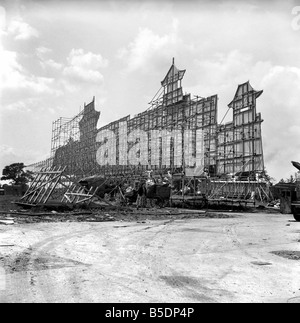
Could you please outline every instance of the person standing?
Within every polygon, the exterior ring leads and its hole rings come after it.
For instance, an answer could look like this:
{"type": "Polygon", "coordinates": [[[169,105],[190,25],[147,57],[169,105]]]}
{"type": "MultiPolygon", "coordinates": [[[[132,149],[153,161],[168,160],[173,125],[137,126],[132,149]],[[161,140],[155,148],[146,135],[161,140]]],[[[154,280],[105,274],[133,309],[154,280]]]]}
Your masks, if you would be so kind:
{"type": "Polygon", "coordinates": [[[146,203],[146,195],[147,191],[146,190],[146,186],[144,182],[141,182],[139,188],[138,187],[137,205],[137,209],[142,208],[144,208],[146,203]]]}

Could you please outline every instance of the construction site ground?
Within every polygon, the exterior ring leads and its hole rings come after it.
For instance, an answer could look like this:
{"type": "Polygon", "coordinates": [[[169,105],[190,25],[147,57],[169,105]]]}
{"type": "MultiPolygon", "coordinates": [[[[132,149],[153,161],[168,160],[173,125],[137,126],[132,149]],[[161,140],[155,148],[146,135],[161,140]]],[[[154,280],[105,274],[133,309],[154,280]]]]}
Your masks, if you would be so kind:
{"type": "Polygon", "coordinates": [[[16,208],[9,200],[0,197],[0,219],[8,219],[10,225],[0,224],[0,302],[135,302],[155,303],[184,302],[300,302],[300,223],[294,221],[292,215],[283,215],[275,211],[244,213],[171,209],[145,210],[139,211],[132,209],[90,211],[86,210],[69,213],[49,213],[41,215],[16,208]]]}

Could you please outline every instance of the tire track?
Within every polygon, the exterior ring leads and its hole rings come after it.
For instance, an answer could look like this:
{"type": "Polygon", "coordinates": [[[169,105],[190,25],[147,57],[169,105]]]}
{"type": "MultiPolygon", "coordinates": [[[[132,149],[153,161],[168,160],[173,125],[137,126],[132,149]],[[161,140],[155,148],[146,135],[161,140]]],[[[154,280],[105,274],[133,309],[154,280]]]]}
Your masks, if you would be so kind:
{"type": "MultiPolygon", "coordinates": [[[[102,234],[103,244],[106,244],[113,254],[117,257],[118,255],[116,250],[113,246],[117,237],[107,233],[107,228],[97,228],[91,228],[87,230],[78,231],[74,233],[60,235],[48,238],[35,244],[29,249],[18,255],[11,265],[17,266],[17,270],[11,275],[10,286],[11,290],[17,290],[20,299],[28,300],[28,298],[34,301],[45,302],[52,302],[54,297],[50,294],[57,282],[53,276],[53,271],[46,267],[41,275],[41,264],[39,259],[47,257],[60,247],[72,239],[77,238],[84,239],[84,236],[96,233],[97,235],[102,234]]],[[[104,273],[97,271],[97,275],[101,275],[106,281],[118,288],[122,287],[132,293],[144,297],[150,301],[156,301],[151,296],[145,295],[138,290],[130,287],[128,283],[124,283],[123,280],[130,282],[135,282],[141,278],[137,276],[121,276],[117,273],[111,274],[104,273]]],[[[71,294],[70,298],[76,301],[81,298],[77,288],[78,284],[72,287],[71,281],[80,282],[81,278],[77,272],[73,271],[67,288],[71,287],[71,294]]],[[[78,263],[74,262],[74,267],[79,266],[89,266],[90,264],[78,263]]],[[[92,299],[88,299],[87,302],[92,302],[92,299]]],[[[119,270],[116,267],[116,272],[119,270]]]]}

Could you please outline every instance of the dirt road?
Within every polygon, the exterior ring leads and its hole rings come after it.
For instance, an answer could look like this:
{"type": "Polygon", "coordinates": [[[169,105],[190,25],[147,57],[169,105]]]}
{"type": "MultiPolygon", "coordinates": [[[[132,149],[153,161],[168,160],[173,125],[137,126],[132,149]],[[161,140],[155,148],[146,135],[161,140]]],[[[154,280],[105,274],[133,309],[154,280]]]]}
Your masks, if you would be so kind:
{"type": "Polygon", "coordinates": [[[279,214],[243,214],[235,218],[221,219],[190,219],[135,222],[17,224],[13,226],[0,226],[0,302],[6,302],[243,302],[297,302],[300,298],[300,224],[293,221],[292,217],[279,214]]]}

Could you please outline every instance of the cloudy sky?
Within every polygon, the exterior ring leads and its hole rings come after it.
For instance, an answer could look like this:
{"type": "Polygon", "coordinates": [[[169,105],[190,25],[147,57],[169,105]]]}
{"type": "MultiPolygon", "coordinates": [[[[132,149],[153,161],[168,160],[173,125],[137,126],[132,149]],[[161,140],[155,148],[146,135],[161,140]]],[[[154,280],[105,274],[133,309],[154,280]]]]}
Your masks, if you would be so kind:
{"type": "Polygon", "coordinates": [[[79,112],[85,102],[90,102],[95,94],[97,109],[101,111],[100,126],[128,114],[135,114],[148,108],[147,104],[157,91],[174,57],[178,68],[187,70],[183,83],[184,91],[201,96],[219,95],[219,122],[227,110],[227,105],[233,98],[237,85],[249,80],[255,89],[265,91],[258,101],[258,111],[262,113],[265,161],[268,172],[278,180],[295,172],[289,161],[300,159],[300,1],[200,1],[195,0],[169,1],[110,1],[0,0],[0,169],[13,162],[33,163],[45,159],[50,153],[52,122],[60,117],[71,117],[79,112]]]}

